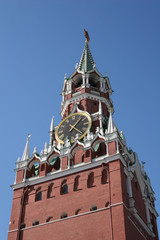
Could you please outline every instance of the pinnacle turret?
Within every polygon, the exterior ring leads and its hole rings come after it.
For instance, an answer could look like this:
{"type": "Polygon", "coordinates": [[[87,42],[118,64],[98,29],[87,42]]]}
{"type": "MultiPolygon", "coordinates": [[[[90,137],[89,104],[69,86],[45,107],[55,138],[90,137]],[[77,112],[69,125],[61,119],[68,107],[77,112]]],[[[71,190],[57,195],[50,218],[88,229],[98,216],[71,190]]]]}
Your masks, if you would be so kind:
{"type": "Polygon", "coordinates": [[[52,132],[54,129],[54,117],[52,117],[50,128],[50,132],[52,132]]]}
{"type": "Polygon", "coordinates": [[[114,133],[112,132],[116,131],[116,127],[114,121],[113,120],[112,111],[110,111],[110,114],[108,124],[108,131],[106,132],[110,133],[114,133]]]}
{"type": "Polygon", "coordinates": [[[53,139],[54,123],[54,117],[52,117],[50,128],[50,133],[49,131],[50,135],[50,145],[52,145],[53,139]]]}
{"type": "Polygon", "coordinates": [[[29,142],[29,138],[28,136],[27,140],[24,151],[22,157],[21,161],[29,160],[30,159],[30,155],[29,142]]]}

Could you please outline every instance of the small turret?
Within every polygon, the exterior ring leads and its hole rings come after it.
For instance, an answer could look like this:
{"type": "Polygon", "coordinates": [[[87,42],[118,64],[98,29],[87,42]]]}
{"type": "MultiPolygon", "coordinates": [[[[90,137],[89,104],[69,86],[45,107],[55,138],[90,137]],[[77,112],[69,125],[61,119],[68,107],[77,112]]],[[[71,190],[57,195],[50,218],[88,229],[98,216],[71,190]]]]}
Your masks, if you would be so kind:
{"type": "Polygon", "coordinates": [[[47,142],[45,142],[44,151],[45,154],[49,153],[48,152],[48,147],[47,142]]]}
{"type": "Polygon", "coordinates": [[[116,127],[114,121],[113,122],[112,110],[110,110],[110,114],[108,124],[108,128],[107,132],[110,133],[112,133],[116,131],[116,127]]]}
{"type": "Polygon", "coordinates": [[[54,125],[54,117],[52,117],[50,128],[50,133],[49,131],[50,135],[50,145],[52,145],[53,139],[54,125]]]}
{"type": "Polygon", "coordinates": [[[29,139],[31,135],[29,133],[28,136],[24,151],[22,156],[21,161],[29,160],[30,158],[30,154],[29,143],[29,139]]]}
{"type": "Polygon", "coordinates": [[[52,132],[54,129],[54,117],[52,117],[50,128],[50,132],[52,132]]]}

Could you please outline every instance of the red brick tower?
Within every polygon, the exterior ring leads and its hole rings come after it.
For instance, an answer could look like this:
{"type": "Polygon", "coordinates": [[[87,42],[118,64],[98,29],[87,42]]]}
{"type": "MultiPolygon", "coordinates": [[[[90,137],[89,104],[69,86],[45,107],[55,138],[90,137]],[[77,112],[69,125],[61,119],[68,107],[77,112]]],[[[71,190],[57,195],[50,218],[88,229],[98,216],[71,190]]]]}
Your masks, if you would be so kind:
{"type": "Polygon", "coordinates": [[[8,235],[8,240],[70,240],[74,239],[79,240],[138,240],[151,239],[158,240],[158,235],[156,221],[158,215],[155,209],[154,202],[154,194],[148,176],[139,162],[137,154],[127,147],[125,138],[123,132],[119,132],[113,120],[113,107],[111,97],[112,91],[108,76],[103,77],[98,71],[91,54],[89,47],[89,37],[87,32],[85,31],[86,40],[84,50],[79,64],[75,69],[74,73],[68,78],[65,77],[63,86],[61,110],[62,121],[58,126],[54,126],[54,122],[52,117],[50,132],[50,142],[45,144],[45,149],[38,155],[36,147],[30,158],[29,143],[28,138],[22,158],[18,160],[16,166],[16,178],[13,187],[13,202],[8,235]]]}

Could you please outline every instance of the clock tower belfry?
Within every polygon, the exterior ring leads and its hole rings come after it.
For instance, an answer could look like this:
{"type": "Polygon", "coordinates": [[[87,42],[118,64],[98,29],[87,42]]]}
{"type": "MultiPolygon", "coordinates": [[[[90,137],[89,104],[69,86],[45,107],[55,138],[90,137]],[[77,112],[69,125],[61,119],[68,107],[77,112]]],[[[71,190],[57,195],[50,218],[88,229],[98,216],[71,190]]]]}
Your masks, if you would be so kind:
{"type": "Polygon", "coordinates": [[[62,117],[66,117],[72,110],[75,102],[78,102],[81,109],[88,112],[90,114],[92,114],[99,111],[99,101],[102,105],[102,109],[104,116],[108,117],[108,112],[112,107],[112,101],[110,97],[112,93],[111,87],[108,76],[103,77],[97,69],[91,53],[89,47],[89,43],[86,38],[85,45],[79,65],[76,64],[75,70],[68,79],[65,75],[62,93],[62,97],[61,112],[62,117]]]}
{"type": "Polygon", "coordinates": [[[111,97],[112,91],[108,76],[103,77],[97,69],[89,48],[89,37],[88,33],[84,28],[84,33],[86,38],[85,45],[79,65],[76,65],[75,70],[68,79],[65,75],[63,86],[62,95],[61,112],[62,120],[58,126],[54,126],[54,118],[52,118],[50,129],[50,136],[49,143],[46,142],[43,150],[39,154],[35,146],[32,156],[30,156],[29,141],[29,136],[22,157],[18,158],[15,171],[16,175],[15,181],[12,186],[13,190],[13,201],[8,236],[8,240],[28,240],[32,239],[37,240],[51,239],[58,240],[70,240],[74,239],[79,240],[137,240],[159,240],[156,221],[158,215],[155,209],[154,201],[155,201],[154,193],[148,176],[144,169],[144,164],[141,165],[137,155],[132,149],[127,147],[126,140],[122,131],[120,132],[114,122],[113,117],[113,105],[111,97]]]}

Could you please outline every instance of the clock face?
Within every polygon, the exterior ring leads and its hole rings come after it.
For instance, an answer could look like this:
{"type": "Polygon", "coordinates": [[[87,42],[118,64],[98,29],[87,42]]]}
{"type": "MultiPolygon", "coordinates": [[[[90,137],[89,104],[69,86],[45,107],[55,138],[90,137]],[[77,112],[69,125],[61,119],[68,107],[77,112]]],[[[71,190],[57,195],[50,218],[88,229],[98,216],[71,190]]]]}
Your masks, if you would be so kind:
{"type": "Polygon", "coordinates": [[[72,144],[75,140],[76,135],[79,134],[79,139],[82,139],[87,133],[91,126],[91,119],[89,115],[90,114],[82,113],[73,113],[65,118],[58,126],[56,130],[56,135],[55,133],[56,140],[63,144],[64,144],[65,139],[69,139],[72,144]]]}

